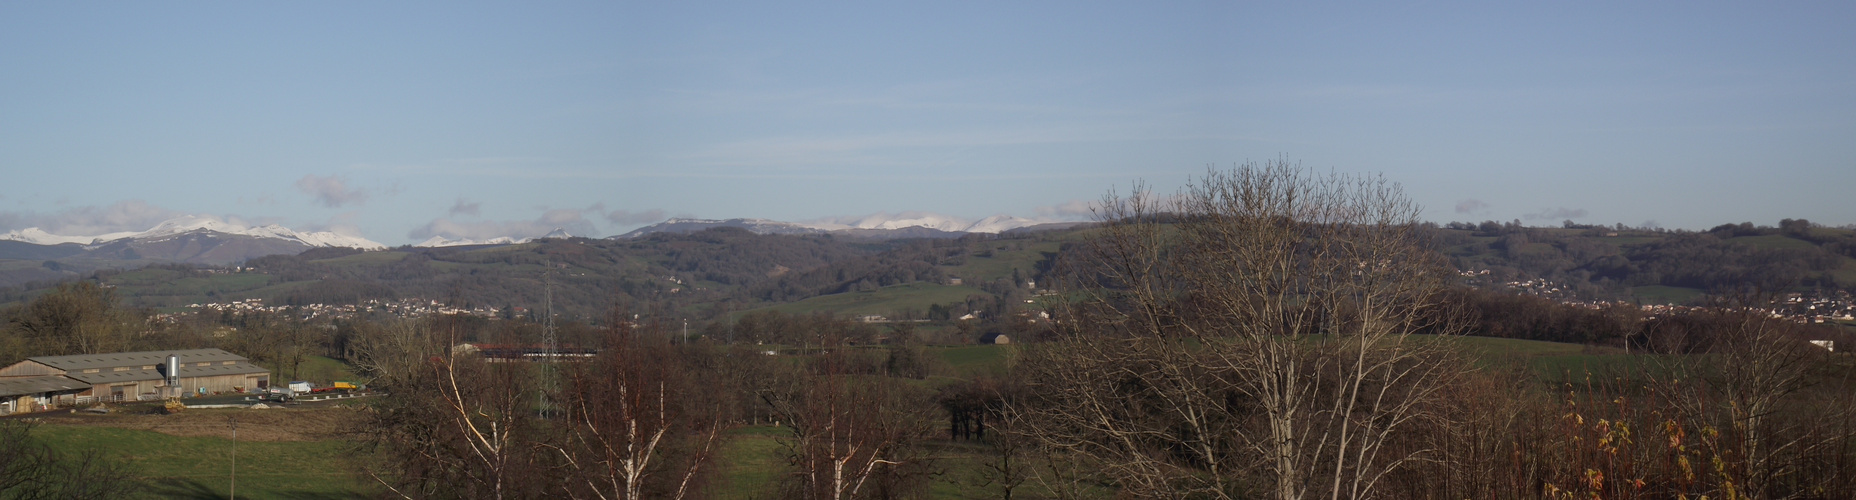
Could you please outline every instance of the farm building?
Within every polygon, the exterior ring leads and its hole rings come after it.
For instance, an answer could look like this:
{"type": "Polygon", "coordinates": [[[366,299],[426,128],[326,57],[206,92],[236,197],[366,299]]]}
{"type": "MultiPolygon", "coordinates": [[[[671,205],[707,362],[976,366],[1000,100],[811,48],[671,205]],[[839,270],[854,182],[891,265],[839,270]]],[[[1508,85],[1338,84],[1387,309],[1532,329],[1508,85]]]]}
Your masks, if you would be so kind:
{"type": "MultiPolygon", "coordinates": [[[[227,392],[264,388],[269,385],[269,370],[250,363],[248,359],[220,349],[190,349],[181,350],[32,357],[0,369],[0,393],[25,391],[14,397],[32,395],[38,404],[159,399],[167,387],[164,374],[166,359],[171,354],[179,359],[178,381],[173,388],[176,395],[227,392]]],[[[11,411],[25,409],[16,405],[11,411]]]]}
{"type": "Polygon", "coordinates": [[[77,402],[78,394],[92,390],[90,385],[61,376],[31,377],[0,379],[0,416],[20,412],[28,412],[63,404],[73,404],[77,402]]]}

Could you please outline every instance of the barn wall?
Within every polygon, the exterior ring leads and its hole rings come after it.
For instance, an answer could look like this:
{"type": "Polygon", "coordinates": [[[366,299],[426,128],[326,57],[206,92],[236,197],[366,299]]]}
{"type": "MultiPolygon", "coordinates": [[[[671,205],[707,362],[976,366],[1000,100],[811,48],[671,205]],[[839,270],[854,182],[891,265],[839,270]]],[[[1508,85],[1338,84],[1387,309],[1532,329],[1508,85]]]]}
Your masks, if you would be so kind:
{"type": "Polygon", "coordinates": [[[199,388],[205,388],[207,394],[236,392],[240,390],[252,390],[256,388],[258,379],[263,378],[263,374],[228,374],[203,377],[182,377],[178,384],[191,395],[199,395],[199,388]]]}
{"type": "Polygon", "coordinates": [[[34,361],[26,360],[0,369],[0,378],[17,378],[32,377],[52,375],[63,375],[64,371],[47,366],[34,361]]]}

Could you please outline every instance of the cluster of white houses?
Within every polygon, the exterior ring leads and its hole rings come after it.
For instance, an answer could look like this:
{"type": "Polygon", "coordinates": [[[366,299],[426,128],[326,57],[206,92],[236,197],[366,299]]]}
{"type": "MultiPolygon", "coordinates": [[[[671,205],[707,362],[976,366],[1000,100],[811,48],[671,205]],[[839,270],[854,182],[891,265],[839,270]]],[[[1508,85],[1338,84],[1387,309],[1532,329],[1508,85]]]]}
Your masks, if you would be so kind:
{"type": "Polygon", "coordinates": [[[160,399],[167,395],[224,393],[263,389],[269,385],[269,370],[251,363],[248,359],[220,349],[176,350],[32,357],[0,369],[0,415],[103,401],[128,401],[160,399]],[[174,384],[169,385],[165,365],[170,355],[177,357],[178,368],[174,384]]]}

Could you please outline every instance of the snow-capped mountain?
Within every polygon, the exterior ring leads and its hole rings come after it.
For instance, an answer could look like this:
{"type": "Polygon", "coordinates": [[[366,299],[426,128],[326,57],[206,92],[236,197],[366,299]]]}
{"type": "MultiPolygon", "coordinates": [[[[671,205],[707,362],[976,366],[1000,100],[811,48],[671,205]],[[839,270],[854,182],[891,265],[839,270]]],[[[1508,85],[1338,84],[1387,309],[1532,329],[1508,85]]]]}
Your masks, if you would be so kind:
{"type": "Polygon", "coordinates": [[[9,240],[42,245],[52,245],[72,243],[89,246],[97,246],[126,239],[150,242],[156,242],[181,235],[205,232],[219,233],[227,235],[284,240],[312,247],[347,247],[368,250],[385,249],[384,245],[356,236],[343,235],[332,232],[300,232],[275,224],[253,227],[231,223],[212,216],[186,216],[164,221],[145,231],[135,232],[120,232],[97,235],[57,235],[34,227],[0,234],[0,240],[9,240]]]}
{"type": "Polygon", "coordinates": [[[937,214],[916,212],[905,212],[898,214],[879,213],[860,218],[848,224],[849,228],[891,230],[918,227],[950,232],[963,232],[971,224],[961,219],[937,214]]]}
{"type": "Polygon", "coordinates": [[[1041,224],[1045,222],[1006,215],[996,215],[979,220],[966,227],[963,231],[971,233],[999,233],[1011,230],[1041,224]]]}
{"type": "Polygon", "coordinates": [[[721,220],[711,219],[673,218],[661,223],[645,226],[624,234],[614,236],[609,239],[627,239],[658,232],[687,233],[718,227],[731,227],[744,229],[757,234],[814,234],[827,232],[828,229],[810,225],[762,219],[750,219],[742,218],[721,220]]]}
{"type": "Polygon", "coordinates": [[[881,239],[955,237],[967,233],[996,233],[1043,224],[1047,222],[1006,215],[998,215],[972,222],[944,215],[918,212],[905,212],[897,214],[880,213],[866,216],[828,219],[798,223],[761,219],[702,219],[674,218],[661,223],[645,226],[611,239],[631,238],[658,232],[687,233],[718,227],[737,227],[759,234],[808,234],[829,233],[853,237],[881,239]]]}
{"type": "Polygon", "coordinates": [[[123,232],[97,236],[69,236],[53,234],[35,227],[6,232],[8,233],[0,234],[0,240],[16,241],[40,245],[48,245],[71,244],[87,245],[101,241],[107,241],[132,236],[139,233],[133,232],[123,232]]]}
{"type": "Polygon", "coordinates": [[[556,228],[543,236],[532,238],[515,238],[506,236],[480,240],[476,240],[467,238],[451,239],[436,235],[412,246],[431,248],[442,247],[488,245],[500,245],[519,244],[541,239],[567,239],[573,236],[562,228],[556,228]]]}
{"type": "Polygon", "coordinates": [[[500,237],[483,240],[475,240],[467,238],[451,239],[440,236],[434,236],[411,246],[418,247],[434,248],[439,247],[486,245],[502,245],[522,243],[527,241],[527,239],[518,240],[510,237],[500,237]]]}
{"type": "Polygon", "coordinates": [[[1041,224],[1047,222],[1006,215],[997,215],[974,221],[939,214],[920,212],[903,212],[897,214],[879,213],[861,217],[829,219],[812,223],[813,227],[830,230],[859,229],[888,230],[898,230],[912,228],[923,228],[952,233],[996,233],[1041,224]]]}

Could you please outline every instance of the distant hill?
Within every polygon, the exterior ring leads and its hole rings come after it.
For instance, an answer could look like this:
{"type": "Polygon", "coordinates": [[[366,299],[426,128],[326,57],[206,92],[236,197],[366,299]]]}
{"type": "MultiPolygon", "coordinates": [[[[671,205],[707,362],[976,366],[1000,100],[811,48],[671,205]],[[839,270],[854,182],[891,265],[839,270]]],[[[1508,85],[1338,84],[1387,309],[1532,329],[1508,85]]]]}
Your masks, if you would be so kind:
{"type": "Polygon", "coordinates": [[[884,240],[926,238],[952,238],[971,233],[995,234],[1046,225],[1057,227],[1070,227],[1080,223],[1048,223],[1005,215],[994,216],[971,222],[935,214],[918,213],[880,214],[838,222],[795,223],[763,219],[700,219],[674,218],[661,223],[645,226],[611,239],[635,238],[643,235],[664,232],[685,234],[712,228],[726,227],[739,228],[757,234],[830,234],[863,239],[884,240]]]}
{"type": "MultiPolygon", "coordinates": [[[[903,294],[885,303],[920,314],[939,304],[950,310],[984,306],[942,304],[931,301],[986,297],[985,304],[1005,304],[1007,291],[1021,288],[1041,273],[1058,254],[1060,233],[873,240],[835,234],[761,235],[740,227],[719,227],[690,233],[656,232],[625,239],[551,238],[516,244],[432,248],[410,247],[366,252],[323,249],[248,259],[241,268],[158,265],[133,270],[48,268],[33,260],[16,266],[38,278],[92,276],[116,288],[118,296],[134,307],[175,308],[190,304],[260,298],[270,305],[351,304],[376,299],[427,298],[473,307],[526,310],[542,307],[551,281],[556,312],[570,318],[598,319],[618,303],[628,308],[699,319],[829,295],[890,289],[901,284],[935,284],[936,294],[903,294]],[[966,284],[947,285],[956,276],[966,284]]],[[[34,291],[16,288],[0,291],[0,303],[22,300],[34,291]]],[[[172,244],[200,251],[205,245],[178,238],[172,244]]],[[[820,310],[835,311],[837,302],[823,301],[820,310]]],[[[125,246],[115,252],[142,251],[125,246]]]]}
{"type": "Polygon", "coordinates": [[[1722,225],[1707,231],[1663,231],[1595,226],[1543,228],[1486,222],[1481,224],[1453,223],[1438,229],[1436,241],[1439,247],[1460,270],[1489,273],[1476,279],[1490,285],[1534,279],[1550,280],[1567,295],[1588,299],[1625,299],[1659,303],[1685,300],[1715,289],[1756,286],[1769,291],[1824,289],[1856,289],[1856,231],[1802,225],[1788,219],[1781,227],[1756,226],[1749,223],[1722,225]]]}
{"type": "Polygon", "coordinates": [[[828,231],[795,223],[759,219],[738,218],[721,220],[707,219],[673,218],[663,222],[642,227],[623,234],[611,237],[609,239],[629,239],[655,233],[666,233],[685,234],[715,228],[738,228],[760,235],[821,234],[828,231]]]}
{"type": "Polygon", "coordinates": [[[384,245],[361,238],[326,232],[300,232],[276,225],[250,227],[229,223],[214,217],[188,216],[165,221],[145,231],[113,233],[93,236],[57,235],[33,227],[0,234],[0,260],[46,261],[31,263],[44,269],[18,265],[0,265],[0,286],[16,285],[30,281],[59,278],[67,272],[85,273],[99,269],[140,267],[153,264],[172,263],[226,265],[270,255],[292,255],[314,248],[354,248],[368,250],[385,249],[384,245]],[[46,269],[55,269],[55,273],[47,274],[46,269]]]}

